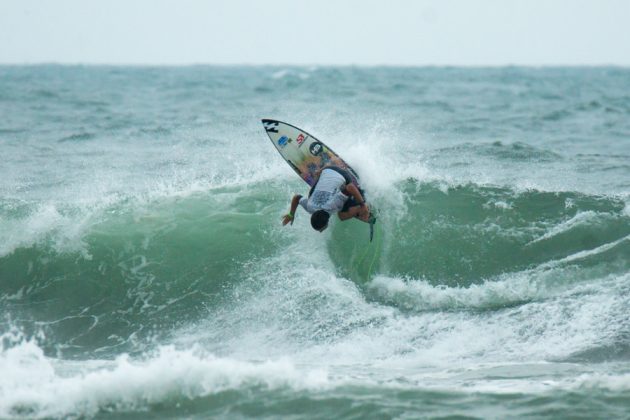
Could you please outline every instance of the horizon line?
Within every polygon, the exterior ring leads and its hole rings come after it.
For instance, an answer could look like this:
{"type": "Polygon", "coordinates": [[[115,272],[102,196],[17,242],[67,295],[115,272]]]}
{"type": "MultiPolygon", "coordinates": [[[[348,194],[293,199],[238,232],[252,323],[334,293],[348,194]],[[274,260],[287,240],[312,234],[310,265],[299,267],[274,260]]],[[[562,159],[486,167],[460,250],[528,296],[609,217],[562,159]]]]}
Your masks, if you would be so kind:
{"type": "Polygon", "coordinates": [[[89,62],[37,61],[35,62],[0,62],[0,66],[26,67],[47,66],[74,67],[197,67],[280,67],[313,68],[341,67],[348,68],[473,68],[574,68],[630,68],[630,64],[606,63],[546,63],[542,64],[522,63],[480,64],[426,63],[422,64],[384,63],[369,64],[361,63],[326,63],[322,64],[306,63],[222,63],[202,62],[166,63],[148,62],[144,63],[130,62],[89,62]]]}

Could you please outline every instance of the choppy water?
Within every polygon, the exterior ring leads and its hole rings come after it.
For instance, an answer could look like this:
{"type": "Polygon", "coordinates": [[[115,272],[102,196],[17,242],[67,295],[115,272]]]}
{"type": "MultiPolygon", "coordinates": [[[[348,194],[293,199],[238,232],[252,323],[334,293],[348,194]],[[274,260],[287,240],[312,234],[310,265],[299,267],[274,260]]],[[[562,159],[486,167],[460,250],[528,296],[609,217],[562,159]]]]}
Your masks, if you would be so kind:
{"type": "Polygon", "coordinates": [[[163,68],[0,66],[0,417],[85,417],[112,418],[179,417],[406,418],[450,416],[493,418],[626,417],[630,406],[630,70],[613,68],[503,69],[414,68],[266,68],[216,67],[163,68]],[[381,215],[374,243],[369,245],[366,225],[355,221],[336,223],[322,235],[312,230],[303,212],[291,228],[279,224],[292,193],[307,190],[273,148],[259,122],[265,116],[299,125],[329,144],[357,170],[381,215]]]}

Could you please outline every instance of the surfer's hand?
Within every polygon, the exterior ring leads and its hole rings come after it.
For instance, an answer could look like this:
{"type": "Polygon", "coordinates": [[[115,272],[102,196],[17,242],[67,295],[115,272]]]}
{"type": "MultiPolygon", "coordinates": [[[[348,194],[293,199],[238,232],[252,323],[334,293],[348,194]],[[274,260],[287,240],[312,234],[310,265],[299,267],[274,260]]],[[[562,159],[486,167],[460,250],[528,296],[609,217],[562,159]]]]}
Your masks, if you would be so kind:
{"type": "Polygon", "coordinates": [[[287,225],[289,222],[291,225],[293,224],[294,216],[291,215],[291,214],[287,214],[283,216],[283,220],[282,222],[283,226],[287,225]]]}

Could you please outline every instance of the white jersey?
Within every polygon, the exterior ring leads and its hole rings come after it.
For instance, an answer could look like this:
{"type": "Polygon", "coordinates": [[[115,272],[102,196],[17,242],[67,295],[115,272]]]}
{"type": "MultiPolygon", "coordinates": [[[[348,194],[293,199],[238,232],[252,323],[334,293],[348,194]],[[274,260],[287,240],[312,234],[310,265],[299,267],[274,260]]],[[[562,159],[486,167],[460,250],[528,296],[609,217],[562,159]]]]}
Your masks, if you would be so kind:
{"type": "Polygon", "coordinates": [[[314,190],[310,198],[304,197],[300,199],[299,203],[307,212],[312,213],[319,210],[324,210],[332,214],[340,211],[348,198],[345,194],[341,192],[341,187],[346,184],[345,178],[340,174],[334,170],[325,168],[322,172],[314,190]]]}

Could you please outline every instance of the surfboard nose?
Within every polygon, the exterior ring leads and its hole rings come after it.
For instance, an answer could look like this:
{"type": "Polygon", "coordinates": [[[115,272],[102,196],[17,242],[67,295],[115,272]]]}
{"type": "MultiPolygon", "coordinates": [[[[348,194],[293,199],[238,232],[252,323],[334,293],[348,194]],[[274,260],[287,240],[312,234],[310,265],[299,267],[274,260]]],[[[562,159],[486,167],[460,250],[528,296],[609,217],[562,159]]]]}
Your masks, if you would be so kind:
{"type": "Polygon", "coordinates": [[[276,120],[268,119],[262,119],[262,123],[267,133],[278,133],[278,127],[280,122],[276,120]]]}

